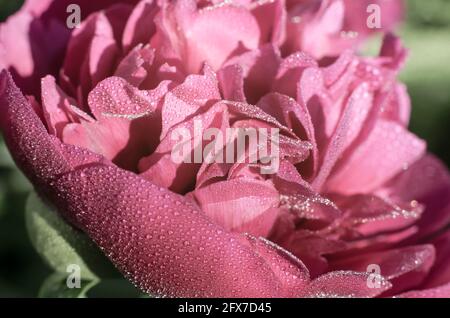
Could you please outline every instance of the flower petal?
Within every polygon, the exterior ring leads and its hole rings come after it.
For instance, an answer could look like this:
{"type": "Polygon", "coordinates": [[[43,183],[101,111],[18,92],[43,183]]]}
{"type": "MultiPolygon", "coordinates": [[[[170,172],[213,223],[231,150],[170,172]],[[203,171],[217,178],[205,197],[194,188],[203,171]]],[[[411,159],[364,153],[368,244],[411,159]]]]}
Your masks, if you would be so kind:
{"type": "Polygon", "coordinates": [[[31,13],[26,10],[22,10],[8,18],[8,20],[0,25],[0,69],[6,68],[12,73],[15,80],[23,91],[28,94],[32,94],[37,98],[39,95],[39,84],[40,78],[48,74],[56,74],[59,66],[63,58],[64,50],[66,44],[70,33],[66,26],[57,21],[52,20],[47,23],[35,18],[31,13]]]}
{"type": "Polygon", "coordinates": [[[448,231],[440,236],[432,242],[436,249],[436,260],[431,270],[430,269],[430,274],[421,288],[434,288],[446,284],[450,283],[450,269],[448,265],[450,260],[450,232],[448,231]]]}
{"type": "Polygon", "coordinates": [[[426,146],[425,142],[415,136],[396,123],[384,120],[380,120],[369,135],[342,163],[332,174],[328,180],[326,186],[327,191],[345,194],[360,193],[367,193],[375,189],[404,169],[413,163],[423,155],[426,146]]]}
{"type": "Polygon", "coordinates": [[[307,108],[305,105],[299,104],[292,98],[276,93],[272,93],[265,96],[258,102],[257,106],[278,120],[283,125],[289,128],[302,140],[306,140],[310,142],[312,146],[312,152],[307,161],[302,163],[300,169],[303,178],[307,179],[315,174],[317,167],[318,154],[314,128],[311,117],[307,108]]]}
{"type": "MultiPolygon", "coordinates": [[[[237,64],[241,67],[242,72],[245,96],[247,101],[251,104],[255,104],[262,96],[270,92],[273,80],[275,79],[281,59],[278,49],[272,45],[264,45],[257,49],[242,54],[230,59],[226,62],[225,67],[230,65],[237,64]]],[[[222,74],[221,79],[225,76],[222,74]]]]}
{"type": "Polygon", "coordinates": [[[421,218],[417,224],[421,230],[412,239],[416,241],[426,237],[444,228],[450,224],[450,175],[446,166],[438,159],[431,154],[427,154],[421,158],[407,168],[406,171],[402,171],[380,189],[381,195],[386,195],[397,201],[403,202],[407,202],[411,201],[425,205],[425,210],[421,218]]]}
{"type": "Polygon", "coordinates": [[[424,207],[416,202],[410,202],[406,204],[396,204],[386,199],[372,195],[355,195],[346,197],[331,196],[332,200],[338,205],[345,215],[339,225],[343,228],[347,227],[354,235],[357,233],[356,238],[367,237],[402,230],[416,223],[420,218],[423,212],[424,207]]]}
{"type": "Polygon", "coordinates": [[[370,277],[368,273],[347,271],[336,271],[334,272],[330,272],[319,277],[312,281],[308,287],[302,292],[302,297],[319,298],[359,298],[376,297],[391,287],[391,285],[385,278],[381,277],[380,286],[379,288],[371,288],[367,285],[370,277]]]}
{"type": "Polygon", "coordinates": [[[258,25],[252,14],[248,10],[233,5],[215,6],[197,9],[195,1],[191,0],[178,2],[163,9],[157,26],[158,30],[158,39],[162,39],[162,44],[157,44],[163,49],[160,53],[165,54],[164,50],[171,52],[165,57],[176,56],[183,61],[188,73],[195,73],[199,71],[203,63],[207,62],[214,70],[218,70],[227,59],[235,53],[247,50],[256,49],[259,43],[260,33],[258,25]]]}
{"type": "Polygon", "coordinates": [[[221,225],[227,230],[241,232],[247,232],[255,236],[267,236],[271,229],[275,219],[278,215],[276,208],[278,205],[278,193],[273,186],[268,182],[249,179],[239,178],[231,180],[214,183],[208,186],[203,187],[194,191],[194,196],[200,207],[212,220],[221,225]]]}
{"type": "Polygon", "coordinates": [[[42,92],[41,94],[43,114],[48,128],[51,134],[60,137],[62,136],[62,132],[64,127],[75,119],[78,115],[74,113],[70,107],[76,107],[76,101],[71,98],[64,93],[61,88],[57,85],[53,76],[49,75],[41,79],[41,88],[42,92]]]}
{"type": "Polygon", "coordinates": [[[279,46],[284,42],[286,34],[285,25],[287,17],[287,14],[285,6],[285,0],[276,0],[274,1],[266,1],[254,2],[252,5],[252,13],[255,17],[258,23],[260,30],[261,37],[260,42],[263,43],[271,42],[276,45],[279,46]]]}
{"type": "Polygon", "coordinates": [[[286,258],[261,250],[257,253],[249,241],[241,236],[228,233],[208,220],[194,204],[180,196],[146,181],[135,174],[101,163],[82,165],[73,170],[52,138],[48,134],[29,104],[14,84],[10,75],[3,71],[0,75],[0,126],[10,149],[17,163],[45,197],[53,202],[62,214],[90,236],[125,275],[144,291],[160,295],[184,297],[255,297],[286,296],[294,294],[292,287],[302,285],[305,275],[298,272],[296,278],[286,273],[301,263],[288,264],[286,258]]]}
{"type": "Polygon", "coordinates": [[[130,51],[128,55],[121,61],[116,70],[114,75],[123,78],[135,87],[139,87],[142,82],[146,79],[149,74],[149,71],[154,59],[154,50],[148,46],[142,47],[142,45],[137,45],[134,49],[130,51]]]}
{"type": "Polygon", "coordinates": [[[190,115],[195,113],[208,102],[212,100],[220,100],[220,94],[216,77],[214,73],[207,67],[204,69],[205,75],[189,75],[183,83],[172,90],[165,96],[164,104],[162,110],[162,120],[163,124],[161,138],[162,140],[166,135],[170,128],[183,121],[190,115]]]}
{"type": "MultiPolygon", "coordinates": [[[[332,136],[326,148],[322,163],[317,176],[312,183],[315,190],[320,190],[338,160],[344,152],[357,137],[363,128],[373,104],[373,95],[369,90],[367,83],[362,83],[354,90],[348,99],[347,104],[332,136]]],[[[320,132],[316,126],[316,131],[319,136],[328,135],[327,131],[331,131],[329,121],[325,120],[325,132],[320,133],[320,132]]]]}
{"type": "Polygon", "coordinates": [[[422,281],[426,278],[435,259],[435,248],[431,245],[419,245],[373,253],[364,254],[335,261],[330,263],[331,268],[338,270],[367,271],[368,266],[374,264],[379,266],[381,271],[380,274],[391,282],[393,286],[388,292],[390,295],[419,286],[422,281]]]}
{"type": "Polygon", "coordinates": [[[416,290],[403,293],[399,295],[396,295],[395,298],[450,298],[450,283],[437,287],[423,290],[416,290]]]}
{"type": "Polygon", "coordinates": [[[157,4],[155,0],[143,0],[138,3],[134,8],[126,24],[125,28],[123,32],[122,43],[125,51],[131,50],[134,47],[139,44],[145,44],[149,43],[151,38],[156,31],[156,26],[154,22],[154,19],[158,11],[157,4]]]}
{"type": "MultiPolygon", "coordinates": [[[[175,297],[245,297],[285,295],[294,291],[284,290],[287,275],[275,273],[271,267],[282,265],[281,259],[273,257],[265,258],[266,253],[257,252],[239,236],[228,233],[208,220],[197,207],[182,197],[148,182],[131,173],[112,167],[97,166],[83,169],[62,177],[55,186],[60,196],[59,206],[67,214],[74,216],[77,223],[105,252],[126,276],[146,292],[175,297]]],[[[304,279],[300,276],[296,279],[304,279]]]]}
{"type": "Polygon", "coordinates": [[[57,176],[65,172],[69,171],[70,167],[65,161],[63,156],[48,134],[43,124],[21,92],[15,84],[10,74],[6,71],[0,72],[0,125],[7,144],[17,164],[31,181],[36,185],[42,185],[44,192],[48,182],[57,176]]]}

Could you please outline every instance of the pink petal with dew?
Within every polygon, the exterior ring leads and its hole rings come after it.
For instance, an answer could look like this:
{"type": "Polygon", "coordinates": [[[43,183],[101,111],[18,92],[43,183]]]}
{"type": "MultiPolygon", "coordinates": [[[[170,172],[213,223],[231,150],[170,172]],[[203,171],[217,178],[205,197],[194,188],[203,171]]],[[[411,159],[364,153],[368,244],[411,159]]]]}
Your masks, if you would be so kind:
{"type": "MultiPolygon", "coordinates": [[[[276,296],[283,297],[296,294],[295,288],[304,284],[307,275],[299,262],[292,258],[266,250],[269,246],[254,250],[254,244],[244,237],[228,233],[205,217],[194,204],[180,196],[146,181],[135,174],[96,161],[97,155],[88,155],[85,159],[66,161],[64,152],[48,134],[39,119],[6,72],[0,74],[0,106],[4,116],[0,117],[0,126],[15,160],[43,195],[57,206],[61,213],[89,235],[124,274],[145,292],[160,295],[179,297],[265,297],[276,296]],[[84,162],[92,163],[74,168],[71,164],[84,162]]],[[[76,153],[83,157],[86,151],[76,153]]]]}
{"type": "Polygon", "coordinates": [[[340,166],[336,168],[328,180],[325,186],[327,191],[345,194],[362,193],[367,193],[374,190],[388,180],[412,164],[423,155],[426,146],[425,142],[410,133],[401,126],[393,122],[383,120],[379,120],[370,134],[347,158],[343,158],[340,166]]]}
{"type": "Polygon", "coordinates": [[[140,44],[146,44],[150,43],[150,40],[156,31],[156,26],[154,20],[155,17],[158,12],[157,1],[155,0],[142,0],[134,8],[127,21],[123,33],[122,40],[122,44],[125,51],[129,51],[137,45],[140,44]]]}
{"type": "Polygon", "coordinates": [[[385,278],[381,277],[379,288],[370,288],[367,283],[369,279],[369,273],[348,271],[336,271],[334,272],[330,272],[319,277],[313,280],[306,289],[301,292],[301,297],[322,298],[371,298],[379,295],[390,288],[391,284],[385,278]]]}
{"type": "Polygon", "coordinates": [[[335,270],[370,271],[369,265],[375,265],[380,267],[380,274],[391,282],[392,287],[387,293],[391,295],[419,286],[422,281],[426,278],[435,259],[435,248],[431,245],[418,245],[416,246],[410,246],[402,248],[379,252],[364,254],[340,260],[330,261],[331,268],[335,270]]]}
{"type": "Polygon", "coordinates": [[[279,199],[278,193],[270,182],[261,181],[250,179],[239,178],[226,181],[218,182],[194,191],[195,198],[204,213],[217,223],[221,225],[226,229],[232,231],[247,232],[255,236],[267,236],[271,229],[275,219],[278,215],[276,208],[278,207],[279,199]]]}

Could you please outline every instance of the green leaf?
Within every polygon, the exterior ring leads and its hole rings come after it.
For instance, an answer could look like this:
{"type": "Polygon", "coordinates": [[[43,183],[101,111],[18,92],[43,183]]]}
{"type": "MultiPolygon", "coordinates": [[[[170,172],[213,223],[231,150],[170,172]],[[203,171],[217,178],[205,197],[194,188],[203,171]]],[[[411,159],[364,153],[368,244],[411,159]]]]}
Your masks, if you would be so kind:
{"type": "Polygon", "coordinates": [[[101,277],[122,277],[96,245],[83,233],[77,230],[70,225],[51,208],[44,204],[35,192],[30,194],[26,207],[26,224],[31,241],[36,250],[48,265],[57,272],[66,275],[68,266],[74,264],[79,266],[81,270],[81,275],[84,279],[91,280],[95,280],[101,277]]]}
{"type": "Polygon", "coordinates": [[[8,187],[10,191],[15,192],[25,192],[23,193],[29,192],[32,188],[30,183],[26,177],[23,174],[16,166],[3,140],[0,135],[0,168],[5,169],[8,173],[0,176],[0,178],[8,182],[8,187]]]}
{"type": "Polygon", "coordinates": [[[12,167],[12,168],[7,179],[8,181],[8,186],[10,191],[17,193],[22,193],[26,194],[30,192],[32,190],[32,186],[30,182],[29,181],[20,170],[16,167],[12,167]]]}
{"type": "Polygon", "coordinates": [[[80,288],[69,288],[67,282],[68,274],[60,273],[54,273],[46,279],[41,287],[39,292],[38,297],[43,298],[86,298],[86,293],[93,287],[99,282],[96,280],[81,279],[80,284],[80,288]]]}
{"type": "Polygon", "coordinates": [[[2,21],[11,14],[15,11],[19,9],[20,6],[23,2],[23,0],[17,0],[13,1],[9,0],[0,0],[0,21],[2,21]]]}
{"type": "Polygon", "coordinates": [[[102,281],[85,279],[81,278],[80,283],[80,288],[69,288],[68,279],[69,278],[68,274],[60,273],[54,273],[45,280],[39,291],[38,297],[43,298],[147,298],[151,296],[144,294],[129,282],[123,278],[121,279],[107,279],[102,281]]]}
{"type": "Polygon", "coordinates": [[[14,166],[14,163],[8,150],[3,140],[0,140],[0,167],[5,168],[10,168],[14,166]]]}
{"type": "Polygon", "coordinates": [[[4,211],[4,202],[6,190],[3,184],[2,185],[2,181],[0,178],[0,218],[3,215],[4,211]]]}
{"type": "Polygon", "coordinates": [[[107,279],[103,280],[91,288],[85,295],[89,298],[139,298],[148,297],[148,295],[144,294],[127,280],[123,278],[121,279],[107,279]]]}

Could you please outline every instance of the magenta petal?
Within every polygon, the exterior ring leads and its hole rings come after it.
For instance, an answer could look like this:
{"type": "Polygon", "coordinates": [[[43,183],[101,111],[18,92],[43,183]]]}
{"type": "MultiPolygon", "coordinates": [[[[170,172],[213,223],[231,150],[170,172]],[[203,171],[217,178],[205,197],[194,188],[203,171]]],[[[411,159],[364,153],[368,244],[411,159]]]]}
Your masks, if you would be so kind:
{"type": "Polygon", "coordinates": [[[327,191],[346,194],[370,192],[380,186],[398,173],[412,164],[423,155],[426,146],[425,142],[404,129],[403,127],[393,122],[380,120],[369,135],[342,163],[333,173],[327,182],[326,187],[327,191]]]}
{"type": "Polygon", "coordinates": [[[39,16],[46,12],[45,11],[49,9],[49,7],[56,1],[54,0],[43,0],[39,1],[29,0],[25,0],[25,2],[23,6],[23,9],[32,12],[34,15],[39,16]]]}
{"type": "Polygon", "coordinates": [[[296,193],[290,194],[283,193],[280,199],[281,207],[288,210],[297,218],[301,220],[308,220],[324,222],[328,224],[335,220],[340,215],[339,211],[332,201],[308,191],[309,190],[304,189],[296,193]]]}
{"type": "Polygon", "coordinates": [[[54,138],[54,142],[61,152],[70,167],[74,170],[78,168],[95,164],[112,165],[114,164],[108,160],[104,157],[100,155],[93,153],[88,150],[68,144],[61,143],[58,139],[54,138]]]}
{"type": "Polygon", "coordinates": [[[136,125],[147,126],[139,119],[133,122],[127,119],[115,118],[101,120],[97,122],[88,122],[74,123],[66,125],[62,134],[62,140],[66,143],[87,149],[95,153],[103,156],[109,160],[114,161],[117,165],[130,170],[137,170],[137,164],[140,158],[151,152],[151,141],[141,133],[137,135],[133,133],[132,124],[136,125]]]}
{"type": "Polygon", "coordinates": [[[155,0],[143,0],[134,8],[126,24],[125,28],[123,32],[122,43],[125,50],[129,50],[131,49],[140,43],[146,44],[150,42],[151,37],[156,31],[156,26],[154,22],[154,19],[158,11],[157,5],[155,0]]]}
{"type": "Polygon", "coordinates": [[[155,112],[159,103],[163,98],[168,89],[168,82],[163,82],[155,89],[151,91],[143,90],[139,90],[124,79],[120,77],[109,77],[100,82],[89,94],[88,99],[88,103],[91,110],[97,120],[104,118],[120,118],[133,119],[148,116],[155,112]]]}
{"type": "Polygon", "coordinates": [[[155,149],[159,139],[160,128],[159,124],[160,118],[154,114],[168,88],[166,82],[162,82],[159,87],[151,91],[139,90],[120,77],[110,77],[98,84],[95,89],[91,91],[88,98],[89,106],[97,120],[83,121],[65,126],[62,135],[63,141],[67,143],[88,149],[107,158],[122,167],[136,172],[139,159],[148,155],[155,149]]]}
{"type": "MultiPolygon", "coordinates": [[[[171,104],[172,101],[180,103],[185,103],[181,100],[177,100],[176,95],[168,97],[167,94],[163,108],[163,129],[168,126],[168,131],[161,134],[161,141],[154,153],[149,156],[142,159],[139,163],[139,171],[142,172],[142,177],[155,183],[180,193],[184,193],[193,189],[197,172],[200,167],[200,162],[195,163],[193,156],[193,151],[201,142],[204,148],[208,142],[203,140],[195,141],[196,122],[201,124],[203,130],[209,128],[220,128],[222,131],[228,124],[228,114],[226,111],[226,105],[222,103],[217,103],[210,106],[204,104],[205,112],[185,120],[183,113],[177,112],[176,105],[171,104]],[[183,144],[187,147],[187,151],[181,154],[182,158],[176,162],[173,159],[172,152],[176,146],[180,144],[179,136],[173,139],[181,130],[189,132],[189,136],[186,136],[187,140],[183,139],[183,144]],[[170,122],[170,118],[177,120],[182,120],[182,123],[170,122]],[[167,107],[165,115],[164,113],[164,107],[167,107]]],[[[182,104],[193,108],[202,106],[191,104],[182,104]]],[[[197,102],[202,103],[206,101],[200,98],[197,102]]],[[[193,111],[186,108],[186,112],[193,111]]],[[[184,89],[179,91],[183,94],[184,89]]],[[[203,157],[198,161],[203,161],[203,157]]]]}
{"type": "Polygon", "coordinates": [[[252,13],[255,17],[259,25],[261,37],[260,42],[265,43],[270,42],[278,46],[281,46],[285,39],[286,35],[286,29],[285,27],[287,16],[285,0],[278,0],[276,1],[267,1],[253,2],[251,7],[252,13]]]}
{"type": "Polygon", "coordinates": [[[325,255],[335,253],[345,249],[346,245],[344,242],[325,237],[312,231],[304,230],[300,230],[293,233],[282,245],[285,248],[290,251],[304,263],[308,268],[312,278],[315,278],[329,270],[328,261],[325,255]]]}
{"type": "Polygon", "coordinates": [[[437,287],[423,290],[416,290],[403,293],[399,295],[396,295],[395,298],[450,298],[450,283],[437,287]]]}
{"type": "Polygon", "coordinates": [[[64,49],[70,33],[66,26],[58,21],[52,20],[47,23],[35,18],[31,13],[26,10],[22,10],[8,18],[8,20],[0,25],[0,69],[6,68],[12,73],[15,80],[23,91],[28,94],[32,94],[37,97],[39,93],[38,87],[40,78],[50,73],[56,74],[60,63],[63,57],[64,49]]]}
{"type": "Polygon", "coordinates": [[[324,79],[327,86],[331,86],[340,80],[345,74],[352,62],[355,62],[355,53],[351,50],[347,50],[340,54],[337,58],[332,64],[323,68],[324,79]]]}
{"type": "Polygon", "coordinates": [[[440,236],[432,242],[436,249],[436,260],[431,270],[430,269],[430,274],[421,288],[433,288],[441,285],[450,283],[450,269],[449,265],[450,257],[450,231],[448,231],[440,236]]]}
{"type": "Polygon", "coordinates": [[[206,105],[207,102],[220,99],[220,95],[217,80],[214,73],[206,66],[204,71],[205,75],[189,75],[183,83],[175,88],[167,94],[166,94],[162,111],[162,120],[163,124],[161,138],[164,138],[168,132],[170,128],[183,121],[189,116],[197,112],[201,107],[206,105]]]}
{"type": "Polygon", "coordinates": [[[196,9],[196,2],[192,0],[185,0],[168,6],[162,10],[158,24],[158,39],[162,39],[162,52],[166,57],[175,56],[185,62],[187,72],[197,73],[205,61],[215,70],[218,70],[227,59],[237,52],[256,49],[259,43],[260,33],[258,25],[254,17],[248,10],[233,5],[217,6],[200,9],[196,9]],[[166,48],[170,52],[163,52],[166,48]]]}
{"type": "Polygon", "coordinates": [[[266,259],[247,245],[240,236],[229,234],[208,220],[196,207],[180,196],[150,183],[133,174],[113,167],[97,166],[74,172],[59,179],[55,187],[60,195],[59,203],[67,215],[71,215],[81,227],[105,252],[123,273],[143,290],[148,292],[166,296],[205,297],[247,297],[285,295],[282,283],[271,268],[279,260],[271,258],[266,259]]]}
{"type": "Polygon", "coordinates": [[[246,232],[256,236],[267,236],[271,229],[275,219],[278,215],[276,208],[278,205],[278,193],[274,187],[269,182],[240,178],[221,182],[217,182],[199,189],[195,190],[194,195],[202,211],[218,224],[222,225],[225,229],[233,231],[246,232]]]}
{"type": "Polygon", "coordinates": [[[244,89],[244,71],[242,67],[238,64],[231,64],[220,69],[217,75],[218,75],[219,83],[223,98],[228,100],[240,102],[247,102],[244,89]]]}
{"type": "Polygon", "coordinates": [[[206,10],[200,11],[196,17],[193,24],[189,27],[188,32],[193,35],[189,40],[189,65],[200,67],[203,61],[207,61],[214,69],[218,69],[221,65],[232,53],[238,49],[240,42],[246,49],[255,49],[258,45],[260,34],[256,22],[253,17],[248,11],[241,8],[230,6],[224,6],[206,10]],[[207,46],[203,45],[207,42],[207,46]]]}
{"type": "Polygon", "coordinates": [[[114,75],[123,78],[135,87],[139,87],[142,82],[146,79],[149,74],[149,71],[154,59],[154,50],[148,46],[142,47],[142,45],[137,45],[134,49],[130,51],[128,55],[121,61],[116,70],[114,75]]]}
{"type": "Polygon", "coordinates": [[[301,171],[303,178],[307,179],[315,174],[317,167],[318,154],[314,128],[311,117],[305,104],[298,104],[294,99],[287,96],[276,93],[272,93],[265,96],[258,102],[257,106],[278,120],[283,125],[291,129],[300,139],[309,141],[312,146],[312,150],[307,162],[302,164],[301,171]]]}
{"type": "Polygon", "coordinates": [[[233,164],[219,163],[213,163],[211,164],[204,162],[200,168],[197,177],[196,184],[196,188],[200,188],[205,185],[209,184],[210,182],[214,182],[220,180],[224,180],[226,176],[232,165],[233,164]]]}
{"type": "Polygon", "coordinates": [[[87,149],[112,161],[121,167],[133,171],[138,171],[138,163],[140,159],[150,154],[155,148],[158,141],[159,127],[155,122],[155,118],[151,116],[146,116],[135,119],[109,117],[105,116],[98,121],[92,122],[85,122],[68,124],[64,129],[62,135],[62,140],[66,143],[87,149]],[[144,129],[150,126],[154,131],[151,133],[144,129]]]}
{"type": "Polygon", "coordinates": [[[274,83],[272,89],[277,92],[287,95],[291,97],[296,97],[297,91],[297,84],[304,70],[309,67],[317,67],[317,63],[312,57],[307,54],[303,52],[297,52],[285,58],[281,63],[274,83]]]}
{"type": "MultiPolygon", "coordinates": [[[[337,125],[336,129],[327,145],[322,164],[320,168],[317,176],[313,182],[313,186],[316,190],[321,189],[336,163],[350,144],[356,139],[359,133],[360,133],[372,107],[373,103],[373,96],[370,92],[367,83],[362,83],[353,91],[352,95],[348,98],[347,103],[340,120],[337,125]]],[[[329,124],[325,126],[325,131],[329,131],[332,129],[329,124]]],[[[328,192],[333,192],[333,188],[328,192]]]]}
{"type": "Polygon", "coordinates": [[[384,278],[380,277],[380,288],[371,288],[368,286],[369,274],[364,272],[340,271],[336,271],[334,272],[330,272],[319,277],[312,281],[308,287],[302,292],[302,297],[323,298],[360,298],[375,297],[379,295],[390,288],[391,284],[384,278]]]}
{"type": "Polygon", "coordinates": [[[0,126],[5,138],[7,144],[17,164],[31,181],[38,186],[42,185],[44,191],[52,179],[61,174],[70,170],[69,166],[65,161],[63,156],[58,148],[48,134],[44,126],[30,105],[15,84],[10,74],[6,71],[2,71],[0,75],[0,126]]]}
{"type": "Polygon", "coordinates": [[[26,35],[29,31],[30,25],[32,22],[32,16],[23,12],[22,14],[13,15],[8,19],[6,23],[1,24],[0,29],[0,69],[11,67],[12,66],[19,75],[25,77],[34,75],[33,74],[35,66],[32,55],[32,49],[29,40],[26,35]],[[20,63],[15,62],[16,57],[20,63]],[[13,27],[15,32],[13,34],[13,27]]]}
{"type": "Polygon", "coordinates": [[[318,225],[329,224],[336,220],[341,215],[340,211],[332,201],[314,192],[306,182],[302,180],[300,181],[288,180],[285,175],[285,168],[288,163],[283,163],[279,173],[274,179],[275,186],[280,193],[280,203],[282,208],[290,212],[296,219],[305,220],[316,221],[318,225]]]}
{"type": "Polygon", "coordinates": [[[412,225],[418,221],[423,213],[424,207],[416,202],[401,204],[396,204],[386,199],[372,195],[355,195],[341,198],[334,196],[333,199],[345,215],[341,221],[341,227],[348,227],[353,233],[357,233],[358,238],[387,233],[402,230],[412,225]]]}
{"type": "Polygon", "coordinates": [[[76,101],[65,94],[58,86],[52,76],[49,75],[41,79],[41,88],[42,92],[41,94],[43,114],[50,133],[61,138],[62,134],[63,128],[73,120],[77,116],[69,107],[76,107],[76,101]]]}
{"type": "Polygon", "coordinates": [[[287,28],[287,37],[285,45],[285,50],[289,53],[297,51],[304,51],[308,52],[314,57],[319,59],[323,57],[336,55],[343,50],[344,47],[348,47],[352,45],[351,40],[348,44],[339,37],[339,33],[342,29],[345,13],[345,7],[342,1],[327,1],[313,2],[309,1],[305,3],[300,1],[290,12],[293,19],[288,19],[287,28]]]}
{"type": "Polygon", "coordinates": [[[397,83],[394,88],[392,95],[388,99],[384,108],[383,117],[389,120],[395,121],[407,128],[410,119],[411,109],[411,103],[410,98],[407,91],[406,85],[401,83],[397,83]]]}
{"type": "Polygon", "coordinates": [[[198,164],[183,163],[179,164],[175,163],[172,158],[170,153],[159,153],[157,149],[153,154],[140,160],[138,167],[141,172],[141,177],[156,184],[167,188],[178,193],[185,193],[194,187],[194,182],[198,168],[198,164]]]}
{"type": "MultiPolygon", "coordinates": [[[[93,87],[104,78],[110,74],[112,66],[119,52],[114,36],[114,30],[107,17],[103,13],[99,13],[95,23],[95,30],[90,45],[87,58],[89,67],[88,67],[91,80],[91,87],[93,87]]],[[[73,63],[73,61],[66,61],[66,63],[73,63]]]]}
{"type": "Polygon", "coordinates": [[[118,56],[120,49],[116,43],[115,32],[115,28],[108,14],[115,14],[125,9],[125,15],[128,7],[117,6],[94,14],[80,24],[79,28],[74,31],[67,46],[67,52],[64,61],[63,72],[70,80],[73,85],[80,84],[83,94],[86,95],[95,85],[106,77],[112,74],[112,70],[118,56]]]}
{"type": "Polygon", "coordinates": [[[248,239],[257,253],[266,260],[268,264],[276,275],[281,278],[284,289],[288,291],[285,297],[297,297],[310,281],[309,272],[305,265],[293,255],[270,241],[263,238],[255,238],[247,234],[248,239]]]}
{"type": "Polygon", "coordinates": [[[383,194],[391,197],[395,200],[406,202],[411,201],[425,205],[425,210],[418,224],[420,231],[414,238],[416,240],[426,237],[444,228],[450,224],[450,175],[446,166],[439,160],[431,154],[427,154],[399,174],[385,185],[382,190],[383,194]]]}
{"type": "Polygon", "coordinates": [[[426,278],[435,259],[435,248],[431,245],[418,245],[397,249],[374,253],[369,253],[332,262],[330,266],[336,270],[367,271],[368,266],[373,264],[379,266],[381,271],[381,275],[387,279],[393,284],[392,289],[387,292],[393,294],[419,286],[422,281],[426,278]]]}
{"type": "MultiPolygon", "coordinates": [[[[209,221],[192,203],[182,197],[146,181],[134,174],[115,167],[97,163],[96,156],[88,156],[82,160],[70,161],[77,164],[88,163],[71,172],[71,164],[65,161],[65,156],[77,153],[57,146],[27,102],[6,72],[0,74],[0,105],[1,109],[0,126],[15,159],[45,197],[55,203],[63,215],[80,227],[95,241],[125,275],[146,292],[169,296],[252,297],[287,296],[295,293],[286,286],[299,286],[305,276],[298,273],[296,278],[279,271],[280,267],[291,272],[299,263],[286,264],[286,258],[275,257],[273,253],[262,250],[256,252],[249,242],[242,237],[228,233],[209,221]]],[[[77,152],[82,157],[84,152],[77,152]]]]}
{"type": "MultiPolygon", "coordinates": [[[[228,60],[225,65],[226,66],[237,64],[241,67],[242,74],[245,94],[246,99],[249,103],[254,104],[264,95],[270,92],[273,80],[275,79],[281,59],[278,49],[272,45],[266,44],[257,49],[247,52],[228,60]]],[[[232,77],[236,78],[237,74],[230,74],[232,77]]],[[[225,75],[223,73],[221,77],[222,79],[225,75]]]]}

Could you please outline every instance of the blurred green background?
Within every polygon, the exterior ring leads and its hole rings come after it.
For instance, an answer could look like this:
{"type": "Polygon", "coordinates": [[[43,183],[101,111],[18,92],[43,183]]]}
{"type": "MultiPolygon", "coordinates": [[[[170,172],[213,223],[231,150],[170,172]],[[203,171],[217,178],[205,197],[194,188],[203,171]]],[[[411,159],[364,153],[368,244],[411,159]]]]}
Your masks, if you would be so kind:
{"type": "MultiPolygon", "coordinates": [[[[399,30],[405,44],[411,51],[410,58],[406,67],[401,76],[401,80],[407,84],[413,105],[412,119],[410,129],[427,141],[430,151],[437,155],[450,165],[450,149],[448,140],[450,133],[450,0],[407,0],[408,16],[406,21],[399,30]]],[[[35,297],[43,281],[51,272],[42,261],[31,245],[25,228],[24,207],[27,196],[31,188],[29,184],[15,168],[4,148],[0,144],[0,297],[35,297]]],[[[13,0],[0,0],[0,22],[20,6],[21,1],[13,0]]]]}

